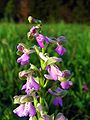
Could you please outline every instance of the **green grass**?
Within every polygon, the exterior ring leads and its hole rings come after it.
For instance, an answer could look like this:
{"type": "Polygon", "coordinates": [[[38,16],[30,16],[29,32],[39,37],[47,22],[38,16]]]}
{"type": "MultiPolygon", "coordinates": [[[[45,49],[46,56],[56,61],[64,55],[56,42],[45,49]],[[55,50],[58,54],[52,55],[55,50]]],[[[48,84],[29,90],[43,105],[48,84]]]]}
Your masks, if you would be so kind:
{"type": "MultiPolygon", "coordinates": [[[[69,120],[89,120],[90,118],[90,93],[89,91],[85,93],[82,90],[82,85],[85,81],[86,82],[90,91],[90,26],[85,25],[71,24],[67,24],[62,23],[58,24],[47,24],[43,25],[42,32],[45,35],[52,37],[56,37],[62,35],[64,35],[67,39],[65,46],[67,49],[67,53],[63,58],[64,63],[63,64],[64,68],[70,69],[73,75],[72,80],[74,84],[72,88],[69,92],[69,94],[64,100],[64,105],[62,109],[60,108],[62,112],[66,115],[69,120]]],[[[13,96],[20,93],[20,89],[23,82],[18,79],[18,73],[22,68],[16,62],[17,57],[16,52],[16,46],[19,42],[23,42],[31,46],[34,45],[35,42],[27,39],[27,32],[29,31],[30,25],[22,24],[5,23],[1,23],[0,26],[0,120],[19,120],[19,118],[17,118],[13,115],[12,111],[14,107],[13,102],[13,96]]],[[[52,50],[53,48],[48,51],[52,54],[52,50]]],[[[34,59],[36,63],[36,61],[38,60],[34,59]]]]}

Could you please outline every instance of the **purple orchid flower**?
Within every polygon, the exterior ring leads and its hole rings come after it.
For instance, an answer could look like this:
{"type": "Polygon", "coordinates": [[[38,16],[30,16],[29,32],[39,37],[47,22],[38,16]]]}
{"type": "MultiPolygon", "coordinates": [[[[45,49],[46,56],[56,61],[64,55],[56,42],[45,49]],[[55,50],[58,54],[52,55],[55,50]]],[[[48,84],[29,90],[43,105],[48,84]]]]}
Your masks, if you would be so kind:
{"type": "Polygon", "coordinates": [[[73,84],[71,81],[67,80],[68,81],[64,81],[60,83],[60,84],[63,89],[69,89],[73,84]]]}
{"type": "Polygon", "coordinates": [[[65,77],[66,78],[71,76],[71,72],[69,70],[66,70],[62,71],[62,77],[65,77]]]}
{"type": "Polygon", "coordinates": [[[24,117],[28,116],[31,117],[35,116],[36,112],[36,111],[33,105],[31,104],[33,103],[27,102],[24,104],[22,104],[14,110],[12,111],[20,117],[24,117]]]}
{"type": "Polygon", "coordinates": [[[82,88],[83,92],[87,92],[89,89],[86,83],[83,83],[83,84],[82,88]]]}
{"type": "Polygon", "coordinates": [[[34,80],[34,77],[30,76],[31,77],[27,78],[27,80],[26,84],[22,86],[22,90],[26,89],[25,90],[25,91],[28,95],[32,89],[32,88],[36,91],[38,91],[40,89],[40,85],[34,80]]]}
{"type": "Polygon", "coordinates": [[[23,51],[25,48],[23,44],[21,43],[20,42],[17,46],[17,50],[23,53],[23,51]]]}
{"type": "Polygon", "coordinates": [[[37,29],[38,28],[34,26],[30,29],[30,33],[33,37],[34,36],[38,35],[37,29]]]}
{"type": "Polygon", "coordinates": [[[66,50],[62,45],[58,45],[56,49],[55,50],[58,54],[62,56],[66,51],[66,50]]]}
{"type": "Polygon", "coordinates": [[[44,41],[46,41],[47,45],[49,43],[48,38],[42,35],[43,34],[38,34],[36,37],[36,39],[40,47],[42,48],[46,47],[44,45],[44,41]]]}
{"type": "Polygon", "coordinates": [[[63,104],[62,98],[61,97],[57,97],[53,100],[53,104],[56,106],[60,106],[58,105],[62,106],[63,104]]]}
{"type": "Polygon", "coordinates": [[[58,80],[59,77],[62,77],[62,73],[56,65],[48,65],[46,68],[46,69],[50,75],[44,75],[47,79],[56,80],[58,80]]]}
{"type": "Polygon", "coordinates": [[[26,53],[25,52],[22,56],[17,59],[17,62],[21,64],[21,65],[25,65],[29,63],[29,58],[30,58],[28,54],[26,53]]]}

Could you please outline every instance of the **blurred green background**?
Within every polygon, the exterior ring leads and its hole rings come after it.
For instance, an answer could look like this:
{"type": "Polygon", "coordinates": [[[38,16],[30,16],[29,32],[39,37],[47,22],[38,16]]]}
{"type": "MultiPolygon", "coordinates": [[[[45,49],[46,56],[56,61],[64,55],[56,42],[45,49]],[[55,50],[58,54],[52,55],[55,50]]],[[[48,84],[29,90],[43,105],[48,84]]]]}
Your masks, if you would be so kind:
{"type": "MultiPolygon", "coordinates": [[[[73,76],[72,75],[72,80],[74,84],[70,91],[69,90],[69,95],[65,97],[63,107],[59,110],[70,120],[90,120],[90,24],[89,26],[90,18],[90,1],[88,0],[87,1],[83,0],[36,0],[38,1],[32,0],[4,0],[0,0],[0,54],[0,120],[19,120],[19,118],[13,114],[13,110],[15,106],[14,104],[13,106],[13,96],[17,94],[20,94],[20,90],[23,83],[19,80],[18,76],[18,72],[23,69],[22,68],[21,66],[17,64],[16,60],[18,56],[16,54],[16,47],[19,42],[23,42],[31,46],[34,45],[34,41],[31,41],[27,39],[27,33],[30,29],[30,25],[28,23],[27,18],[30,14],[36,18],[43,20],[44,24],[42,30],[43,35],[46,35],[51,37],[55,37],[63,35],[67,38],[65,46],[67,49],[67,54],[63,56],[63,67],[68,69],[72,72],[73,76]],[[88,89],[85,93],[83,90],[83,84],[86,83],[88,88],[88,89]]],[[[54,49],[52,53],[52,48],[48,51],[51,52],[53,56],[55,54],[54,49]]],[[[33,58],[31,61],[34,59],[34,62],[37,63],[37,58],[33,58]]]]}

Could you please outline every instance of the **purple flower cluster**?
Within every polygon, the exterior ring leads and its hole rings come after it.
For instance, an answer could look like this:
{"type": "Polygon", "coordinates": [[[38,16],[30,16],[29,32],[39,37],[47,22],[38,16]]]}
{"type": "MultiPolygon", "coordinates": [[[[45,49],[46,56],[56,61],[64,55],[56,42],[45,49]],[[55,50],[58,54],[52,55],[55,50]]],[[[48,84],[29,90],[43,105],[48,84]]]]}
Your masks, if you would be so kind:
{"type": "MultiPolygon", "coordinates": [[[[31,53],[36,52],[37,55],[40,61],[40,68],[37,68],[37,66],[32,64],[29,65],[31,65],[29,69],[27,70],[21,71],[19,74],[20,79],[22,79],[26,80],[26,83],[22,86],[21,90],[24,90],[25,94],[26,95],[22,95],[14,97],[15,101],[14,103],[16,103],[20,104],[17,108],[12,111],[20,117],[24,117],[29,116],[30,118],[30,120],[37,114],[37,118],[39,116],[45,120],[49,120],[53,119],[47,114],[48,112],[46,108],[48,108],[49,101],[48,100],[48,95],[51,95],[52,97],[52,103],[56,106],[63,106],[63,98],[66,94],[66,92],[73,84],[70,80],[71,72],[68,70],[64,70],[62,71],[56,64],[56,62],[62,62],[62,59],[54,56],[50,58],[48,53],[45,53],[46,46],[48,47],[49,45],[54,44],[55,46],[55,50],[53,50],[53,52],[55,51],[60,56],[64,55],[66,53],[66,49],[64,48],[62,43],[63,43],[65,38],[66,37],[62,36],[58,38],[55,38],[55,40],[52,39],[47,37],[47,36],[42,35],[40,31],[41,29],[41,25],[40,27],[41,21],[38,20],[33,18],[30,16],[28,19],[30,23],[32,22],[39,25],[37,25],[32,27],[28,33],[28,38],[35,38],[39,46],[39,47],[35,45],[31,48],[30,49],[25,46],[24,44],[20,43],[18,44],[17,49],[17,53],[20,57],[17,59],[17,63],[19,63],[23,66],[29,64],[30,56],[31,53]],[[47,85],[49,84],[49,81],[51,85],[47,85]],[[54,85],[55,83],[55,87],[54,85]],[[45,105],[47,106],[44,106],[45,105]]],[[[59,118],[66,118],[62,115],[60,115],[59,118]]]]}

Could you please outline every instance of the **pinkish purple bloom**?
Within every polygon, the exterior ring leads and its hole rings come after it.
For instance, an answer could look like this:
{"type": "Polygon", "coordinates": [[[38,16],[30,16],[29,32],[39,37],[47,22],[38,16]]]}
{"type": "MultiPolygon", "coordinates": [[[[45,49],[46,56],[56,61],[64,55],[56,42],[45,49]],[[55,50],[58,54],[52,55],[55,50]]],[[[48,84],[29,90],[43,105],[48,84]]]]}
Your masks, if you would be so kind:
{"type": "Polygon", "coordinates": [[[58,105],[62,106],[63,104],[62,99],[60,97],[56,97],[53,101],[53,104],[56,106],[60,106],[58,105]]]}
{"type": "Polygon", "coordinates": [[[47,79],[58,80],[59,77],[62,77],[62,73],[56,65],[48,65],[46,68],[48,72],[50,75],[45,75],[45,76],[47,79]]]}
{"type": "Polygon", "coordinates": [[[58,54],[62,56],[66,51],[66,50],[62,45],[58,45],[56,49],[55,50],[58,54]]]}
{"type": "Polygon", "coordinates": [[[29,58],[30,58],[28,54],[26,53],[24,53],[21,57],[17,59],[17,62],[21,64],[21,65],[25,65],[29,63],[29,58]]]}
{"type": "Polygon", "coordinates": [[[27,102],[24,104],[22,104],[14,110],[12,111],[20,117],[24,117],[28,116],[32,117],[35,116],[36,112],[36,111],[33,105],[31,104],[33,103],[27,102]]]}
{"type": "Polygon", "coordinates": [[[86,83],[84,83],[82,87],[83,91],[86,92],[87,92],[89,88],[88,87],[86,83]]]}
{"type": "Polygon", "coordinates": [[[36,39],[40,47],[42,48],[46,47],[44,45],[44,41],[46,41],[47,45],[49,43],[48,38],[42,35],[43,34],[38,34],[36,37],[36,39]]]}
{"type": "Polygon", "coordinates": [[[40,89],[40,85],[36,82],[32,76],[30,76],[27,80],[26,84],[22,86],[22,90],[26,89],[25,90],[25,91],[28,95],[32,89],[32,88],[36,91],[38,91],[40,89]]]}
{"type": "Polygon", "coordinates": [[[67,80],[68,81],[64,81],[60,83],[61,87],[64,89],[69,89],[72,85],[73,83],[71,81],[67,80]]]}

